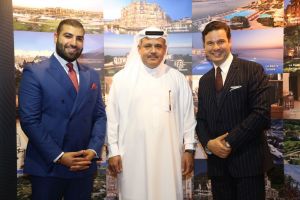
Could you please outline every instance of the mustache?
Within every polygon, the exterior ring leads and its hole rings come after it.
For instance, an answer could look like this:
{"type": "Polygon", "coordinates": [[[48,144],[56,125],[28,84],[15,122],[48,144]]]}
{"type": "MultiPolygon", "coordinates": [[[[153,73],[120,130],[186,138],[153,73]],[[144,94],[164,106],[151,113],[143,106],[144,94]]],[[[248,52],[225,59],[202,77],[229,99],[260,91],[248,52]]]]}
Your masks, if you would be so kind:
{"type": "Polygon", "coordinates": [[[71,45],[67,44],[63,46],[65,47],[63,48],[69,48],[78,49],[76,50],[80,49],[75,45],[71,45]]]}
{"type": "Polygon", "coordinates": [[[156,54],[151,54],[146,57],[148,58],[158,58],[158,55],[156,54]]]}

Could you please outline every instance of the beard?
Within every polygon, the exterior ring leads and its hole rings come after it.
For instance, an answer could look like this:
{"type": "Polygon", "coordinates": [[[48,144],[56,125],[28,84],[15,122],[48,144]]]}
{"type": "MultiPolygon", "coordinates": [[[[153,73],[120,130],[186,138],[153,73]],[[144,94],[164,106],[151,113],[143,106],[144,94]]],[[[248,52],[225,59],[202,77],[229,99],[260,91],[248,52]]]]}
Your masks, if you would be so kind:
{"type": "Polygon", "coordinates": [[[77,49],[77,50],[74,54],[70,54],[65,51],[66,47],[66,44],[65,47],[62,43],[58,42],[56,44],[56,51],[59,56],[65,60],[69,62],[72,62],[78,58],[79,58],[83,50],[83,48],[81,49],[77,49]]]}

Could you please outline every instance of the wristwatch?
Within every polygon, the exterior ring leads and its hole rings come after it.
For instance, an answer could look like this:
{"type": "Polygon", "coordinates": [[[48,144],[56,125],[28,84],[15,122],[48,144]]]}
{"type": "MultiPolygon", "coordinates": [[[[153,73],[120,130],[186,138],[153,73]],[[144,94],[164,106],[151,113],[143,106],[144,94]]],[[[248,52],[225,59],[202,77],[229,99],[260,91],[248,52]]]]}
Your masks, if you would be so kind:
{"type": "Polygon", "coordinates": [[[206,145],[204,149],[207,155],[211,155],[212,153],[208,148],[206,145]]]}
{"type": "Polygon", "coordinates": [[[195,155],[195,150],[191,149],[186,149],[185,152],[192,153],[190,154],[195,155]]]}

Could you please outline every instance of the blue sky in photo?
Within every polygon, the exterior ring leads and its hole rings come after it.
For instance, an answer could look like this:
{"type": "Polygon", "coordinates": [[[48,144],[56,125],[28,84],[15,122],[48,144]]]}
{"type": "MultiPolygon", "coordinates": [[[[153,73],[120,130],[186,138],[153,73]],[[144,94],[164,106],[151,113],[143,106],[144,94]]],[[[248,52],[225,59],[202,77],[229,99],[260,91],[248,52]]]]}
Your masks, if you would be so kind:
{"type": "MultiPolygon", "coordinates": [[[[274,48],[283,48],[283,28],[274,28],[270,29],[263,29],[253,30],[231,31],[232,35],[232,42],[233,48],[244,49],[253,49],[274,48]]],[[[202,41],[202,34],[200,33],[193,33],[193,47],[196,48],[203,48],[202,41]]]]}
{"type": "Polygon", "coordinates": [[[104,46],[110,48],[130,48],[134,41],[133,35],[123,34],[119,34],[119,35],[108,32],[107,31],[104,35],[105,40],[104,41],[104,46]]]}
{"type": "Polygon", "coordinates": [[[16,6],[21,6],[33,8],[43,8],[50,7],[52,8],[59,7],[67,9],[84,10],[92,11],[96,11],[97,12],[102,11],[103,4],[103,0],[83,0],[85,1],[79,0],[12,0],[13,5],[16,6]]]}
{"type": "MultiPolygon", "coordinates": [[[[129,53],[134,41],[134,37],[133,35],[121,34],[120,35],[108,32],[107,31],[104,35],[105,41],[104,40],[105,44],[104,43],[105,48],[104,50],[106,55],[119,56],[123,56],[129,53]]],[[[191,55],[192,51],[192,33],[172,33],[168,35],[168,52],[171,54],[179,54],[184,55],[188,54],[191,55]]]]}
{"type": "MultiPolygon", "coordinates": [[[[232,31],[232,51],[234,54],[238,54],[238,57],[257,62],[263,65],[267,74],[282,73],[283,67],[283,28],[273,28],[271,29],[248,30],[236,31],[232,31]]],[[[193,56],[193,74],[195,75],[204,74],[211,68],[211,64],[208,62],[203,62],[203,58],[198,56],[193,56]]],[[[198,49],[203,49],[202,40],[202,33],[193,33],[193,48],[198,49]]]]}
{"type": "MultiPolygon", "coordinates": [[[[110,48],[131,48],[133,41],[134,36],[133,35],[121,34],[119,35],[111,33],[105,33],[104,37],[105,39],[105,45],[103,46],[110,48]]],[[[174,33],[168,35],[168,41],[169,47],[191,47],[192,43],[192,33],[174,33]]]]}
{"type": "Polygon", "coordinates": [[[252,0],[238,0],[240,1],[232,0],[208,0],[210,1],[198,2],[193,2],[193,19],[197,19],[209,16],[213,16],[219,13],[221,13],[235,9],[249,4],[254,1],[252,0]]]}
{"type": "MultiPolygon", "coordinates": [[[[192,13],[192,0],[175,0],[177,1],[171,0],[148,0],[145,2],[150,3],[155,3],[159,4],[166,13],[170,16],[172,20],[175,20],[180,19],[184,17],[191,17],[192,13]]],[[[120,18],[121,9],[129,5],[132,1],[133,0],[104,0],[103,6],[104,14],[104,19],[116,19],[120,18]]]]}
{"type": "Polygon", "coordinates": [[[288,7],[286,6],[290,4],[290,0],[284,0],[284,8],[288,7]]]}
{"type": "MultiPolygon", "coordinates": [[[[19,31],[14,31],[14,45],[16,50],[41,51],[47,50],[54,51],[55,47],[54,40],[54,33],[45,32],[41,32],[19,31]]],[[[83,53],[101,49],[103,49],[103,34],[85,34],[84,46],[84,50],[83,53]]]]}

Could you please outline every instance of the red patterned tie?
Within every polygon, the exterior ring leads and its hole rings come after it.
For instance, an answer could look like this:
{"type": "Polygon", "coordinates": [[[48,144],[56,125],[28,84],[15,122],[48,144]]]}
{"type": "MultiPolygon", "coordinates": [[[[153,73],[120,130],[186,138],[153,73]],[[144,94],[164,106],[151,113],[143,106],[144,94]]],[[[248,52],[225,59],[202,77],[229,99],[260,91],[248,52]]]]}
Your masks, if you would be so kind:
{"type": "Polygon", "coordinates": [[[73,68],[73,64],[71,63],[67,63],[66,65],[69,69],[68,75],[72,82],[74,87],[75,87],[75,88],[78,93],[78,87],[79,89],[77,77],[76,73],[73,68]]]}
{"type": "Polygon", "coordinates": [[[220,92],[222,90],[223,86],[223,82],[222,78],[221,71],[220,67],[217,67],[216,70],[215,86],[217,92],[220,92]]]}

